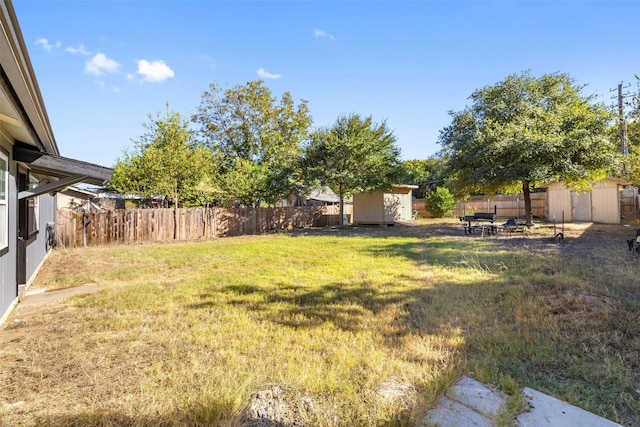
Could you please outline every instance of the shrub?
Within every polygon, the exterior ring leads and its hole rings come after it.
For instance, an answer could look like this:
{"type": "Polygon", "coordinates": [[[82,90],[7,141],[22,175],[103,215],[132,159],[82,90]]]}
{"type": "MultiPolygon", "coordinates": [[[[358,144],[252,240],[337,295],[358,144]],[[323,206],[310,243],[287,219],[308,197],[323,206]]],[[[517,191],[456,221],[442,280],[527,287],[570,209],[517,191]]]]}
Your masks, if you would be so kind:
{"type": "Polygon", "coordinates": [[[451,215],[456,205],[454,197],[446,187],[437,187],[436,189],[427,195],[427,199],[429,210],[438,218],[446,217],[451,215]]]}

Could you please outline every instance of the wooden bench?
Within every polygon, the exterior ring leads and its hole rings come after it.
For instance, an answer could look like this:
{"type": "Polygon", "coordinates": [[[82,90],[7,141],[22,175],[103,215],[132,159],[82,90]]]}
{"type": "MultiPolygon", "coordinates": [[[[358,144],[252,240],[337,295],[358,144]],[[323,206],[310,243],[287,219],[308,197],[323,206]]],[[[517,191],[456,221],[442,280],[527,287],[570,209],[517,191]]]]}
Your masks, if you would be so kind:
{"type": "Polygon", "coordinates": [[[499,227],[503,230],[506,231],[508,235],[510,235],[516,232],[520,232],[524,234],[533,226],[525,222],[514,219],[510,219],[499,227]]]}

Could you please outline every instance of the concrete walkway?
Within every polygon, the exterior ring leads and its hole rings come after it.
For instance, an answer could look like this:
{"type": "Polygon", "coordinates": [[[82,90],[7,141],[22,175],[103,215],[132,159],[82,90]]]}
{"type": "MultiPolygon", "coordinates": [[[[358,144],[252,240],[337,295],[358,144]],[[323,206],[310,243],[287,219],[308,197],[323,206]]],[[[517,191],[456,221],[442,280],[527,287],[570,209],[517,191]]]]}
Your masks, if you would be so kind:
{"type": "Polygon", "coordinates": [[[15,307],[18,309],[30,308],[62,300],[74,295],[97,292],[100,290],[100,285],[91,283],[68,288],[46,291],[43,289],[26,291],[20,298],[20,303],[15,307]]]}
{"type": "MultiPolygon", "coordinates": [[[[423,420],[420,426],[459,427],[491,427],[496,426],[499,414],[506,409],[507,396],[498,390],[468,377],[463,376],[445,395],[437,406],[423,420]]],[[[618,424],[540,392],[526,387],[522,393],[527,403],[528,410],[518,415],[514,421],[514,425],[520,427],[564,427],[569,426],[592,427],[623,427],[618,424]]]]}

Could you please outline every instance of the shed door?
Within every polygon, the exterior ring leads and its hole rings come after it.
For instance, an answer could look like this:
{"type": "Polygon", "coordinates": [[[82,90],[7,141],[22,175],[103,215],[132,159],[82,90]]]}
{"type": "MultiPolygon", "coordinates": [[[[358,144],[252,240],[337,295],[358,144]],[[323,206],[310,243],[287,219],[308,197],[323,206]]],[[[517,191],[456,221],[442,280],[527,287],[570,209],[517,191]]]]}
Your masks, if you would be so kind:
{"type": "Polygon", "coordinates": [[[401,216],[400,219],[406,221],[410,221],[413,216],[413,210],[411,192],[408,194],[404,194],[400,195],[402,206],[401,216]]]}
{"type": "Polygon", "coordinates": [[[591,222],[592,220],[591,197],[591,193],[586,193],[580,194],[572,193],[573,213],[573,220],[577,222],[591,222]]]}
{"type": "Polygon", "coordinates": [[[620,203],[617,186],[612,186],[608,187],[594,187],[592,191],[593,217],[593,222],[602,223],[615,224],[619,223],[621,218],[620,211],[620,203]]]}
{"type": "Polygon", "coordinates": [[[551,220],[557,220],[559,223],[561,220],[568,221],[573,221],[573,214],[571,193],[569,190],[562,188],[549,188],[547,192],[548,211],[547,218],[551,220]]]}

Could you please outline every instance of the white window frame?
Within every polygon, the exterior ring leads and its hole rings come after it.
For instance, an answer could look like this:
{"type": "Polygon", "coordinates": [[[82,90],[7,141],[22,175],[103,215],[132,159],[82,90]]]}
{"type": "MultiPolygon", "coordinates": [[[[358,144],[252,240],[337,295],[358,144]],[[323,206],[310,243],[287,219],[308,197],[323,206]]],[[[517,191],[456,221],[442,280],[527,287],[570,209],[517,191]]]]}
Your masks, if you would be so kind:
{"type": "Polygon", "coordinates": [[[8,185],[9,163],[8,155],[5,154],[4,151],[0,150],[0,159],[5,165],[0,167],[0,186],[3,186],[0,189],[0,250],[4,249],[8,247],[9,221],[8,209],[9,191],[8,185]]]}
{"type": "MultiPolygon", "coordinates": [[[[39,231],[39,196],[35,196],[28,199],[28,236],[31,237],[35,233],[39,231]]],[[[29,174],[28,178],[29,182],[29,189],[36,189],[39,185],[39,179],[30,174],[29,174]]]]}

